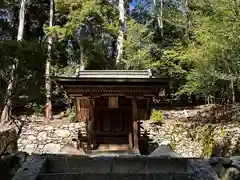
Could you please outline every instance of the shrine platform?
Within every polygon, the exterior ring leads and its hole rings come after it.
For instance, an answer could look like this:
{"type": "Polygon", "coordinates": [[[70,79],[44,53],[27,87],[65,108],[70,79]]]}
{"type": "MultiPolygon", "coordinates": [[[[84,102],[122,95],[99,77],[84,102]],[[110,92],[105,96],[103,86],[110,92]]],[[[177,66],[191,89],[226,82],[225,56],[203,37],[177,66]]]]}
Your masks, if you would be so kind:
{"type": "Polygon", "coordinates": [[[141,154],[133,151],[134,150],[129,149],[129,147],[128,145],[110,144],[101,144],[96,150],[88,151],[89,152],[85,155],[92,157],[107,156],[113,157],[112,156],[118,157],[121,156],[136,156],[141,154]]]}

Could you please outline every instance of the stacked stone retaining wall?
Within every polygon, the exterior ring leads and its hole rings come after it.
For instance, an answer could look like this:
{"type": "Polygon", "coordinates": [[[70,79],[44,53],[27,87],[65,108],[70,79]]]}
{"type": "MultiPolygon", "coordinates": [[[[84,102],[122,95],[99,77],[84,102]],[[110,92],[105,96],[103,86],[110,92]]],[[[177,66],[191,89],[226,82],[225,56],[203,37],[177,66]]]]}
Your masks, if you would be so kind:
{"type": "Polygon", "coordinates": [[[47,125],[46,125],[41,121],[42,122],[32,121],[27,123],[23,128],[23,130],[19,140],[18,141],[18,145],[19,151],[23,151],[29,153],[29,154],[34,153],[38,154],[45,153],[58,153],[63,146],[67,144],[71,144],[76,147],[76,143],[72,141],[72,139],[77,137],[78,131],[85,128],[85,126],[84,122],[74,123],[65,123],[60,120],[56,120],[59,122],[51,124],[47,125]]]}

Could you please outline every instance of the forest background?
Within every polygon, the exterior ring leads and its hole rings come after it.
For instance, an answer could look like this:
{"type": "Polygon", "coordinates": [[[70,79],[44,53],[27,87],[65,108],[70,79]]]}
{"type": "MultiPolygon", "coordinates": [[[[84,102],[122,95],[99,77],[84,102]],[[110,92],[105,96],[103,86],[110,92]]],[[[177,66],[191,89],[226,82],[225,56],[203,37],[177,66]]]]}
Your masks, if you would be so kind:
{"type": "Polygon", "coordinates": [[[132,0],[126,1],[120,0],[2,0],[0,3],[0,105],[1,123],[6,123],[12,114],[28,109],[30,103],[35,105],[30,109],[35,112],[39,110],[43,112],[44,107],[48,107],[47,120],[51,118],[51,110],[60,100],[69,106],[69,102],[65,95],[51,78],[52,75],[75,75],[77,70],[90,69],[152,69],[167,72],[171,84],[166,94],[171,101],[178,99],[182,102],[187,101],[195,104],[199,102],[225,104],[236,107],[240,99],[239,79],[240,67],[240,0],[132,0]]]}

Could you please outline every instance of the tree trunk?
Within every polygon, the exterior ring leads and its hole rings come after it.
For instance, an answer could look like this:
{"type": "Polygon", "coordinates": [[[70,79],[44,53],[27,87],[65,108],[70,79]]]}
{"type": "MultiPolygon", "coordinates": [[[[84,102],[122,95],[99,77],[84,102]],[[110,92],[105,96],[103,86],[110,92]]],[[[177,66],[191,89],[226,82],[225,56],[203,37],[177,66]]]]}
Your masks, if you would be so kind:
{"type": "Polygon", "coordinates": [[[21,5],[19,15],[19,22],[18,33],[17,40],[20,41],[23,39],[24,28],[25,16],[26,0],[22,0],[21,3],[21,5]]]}
{"type": "Polygon", "coordinates": [[[186,26],[186,32],[185,33],[187,34],[185,34],[188,41],[189,41],[190,37],[190,31],[191,25],[190,16],[189,7],[188,0],[184,0],[185,14],[186,24],[187,28],[186,26]]]}
{"type": "MultiPolygon", "coordinates": [[[[11,78],[7,88],[6,96],[5,101],[4,107],[1,116],[1,124],[4,124],[9,121],[9,117],[11,114],[12,96],[13,94],[13,86],[15,83],[16,77],[15,75],[18,64],[18,60],[16,59],[15,58],[15,62],[12,66],[11,71],[11,78]]],[[[22,0],[21,3],[19,14],[19,23],[18,30],[17,41],[21,41],[23,38],[24,29],[25,15],[26,0],[22,0]]]]}
{"type": "Polygon", "coordinates": [[[234,11],[236,16],[239,17],[239,1],[235,0],[233,0],[234,4],[234,11]]]}
{"type": "Polygon", "coordinates": [[[231,80],[231,84],[232,98],[232,104],[235,104],[236,100],[235,99],[235,95],[234,84],[233,80],[231,80]]]}
{"type": "Polygon", "coordinates": [[[116,60],[116,64],[117,66],[120,62],[122,57],[123,51],[124,34],[124,25],[125,17],[124,0],[119,0],[118,8],[119,12],[119,25],[120,23],[119,33],[117,41],[117,51],[116,60]]]}
{"type": "Polygon", "coordinates": [[[163,38],[163,0],[160,0],[160,29],[161,35],[163,38]]]}
{"type": "MultiPolygon", "coordinates": [[[[51,70],[51,62],[53,39],[51,35],[48,38],[48,57],[46,61],[45,78],[46,99],[45,110],[45,123],[48,123],[51,118],[52,120],[52,112],[51,95],[51,76],[50,78],[51,73],[50,68],[51,70]]],[[[54,0],[50,0],[50,7],[49,22],[49,26],[50,28],[53,27],[54,9],[54,0]]]]}
{"type": "Polygon", "coordinates": [[[84,57],[84,50],[82,44],[81,46],[81,41],[80,43],[80,71],[85,70],[84,57]]]}
{"type": "MultiPolygon", "coordinates": [[[[155,14],[157,16],[157,20],[158,26],[160,30],[161,35],[163,38],[163,0],[160,0],[160,12],[156,11],[158,12],[155,14]]],[[[156,0],[153,0],[153,5],[154,3],[155,8],[158,8],[158,3],[157,5],[156,0]]]]}

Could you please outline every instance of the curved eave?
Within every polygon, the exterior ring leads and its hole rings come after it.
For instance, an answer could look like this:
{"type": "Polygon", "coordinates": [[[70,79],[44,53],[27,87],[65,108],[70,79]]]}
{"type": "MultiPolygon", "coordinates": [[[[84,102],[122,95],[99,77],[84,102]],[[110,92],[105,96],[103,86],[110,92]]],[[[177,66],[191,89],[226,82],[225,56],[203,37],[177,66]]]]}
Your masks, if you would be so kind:
{"type": "Polygon", "coordinates": [[[126,83],[136,82],[134,83],[141,83],[143,82],[148,83],[146,82],[157,84],[165,83],[169,82],[169,79],[167,78],[86,78],[72,77],[68,77],[52,76],[52,79],[59,83],[60,84],[67,84],[69,82],[70,84],[74,83],[74,82],[78,84],[84,82],[92,82],[90,83],[99,82],[105,82],[112,83],[116,82],[121,83],[127,82],[126,83]]]}

